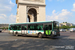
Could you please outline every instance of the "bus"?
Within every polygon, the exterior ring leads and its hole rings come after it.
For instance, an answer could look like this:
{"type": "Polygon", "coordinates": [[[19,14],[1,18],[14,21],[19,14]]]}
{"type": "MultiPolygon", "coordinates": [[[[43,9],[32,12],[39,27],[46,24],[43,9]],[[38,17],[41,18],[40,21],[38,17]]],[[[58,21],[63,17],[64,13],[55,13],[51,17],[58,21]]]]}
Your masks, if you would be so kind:
{"type": "Polygon", "coordinates": [[[16,36],[20,35],[25,36],[38,36],[40,38],[45,37],[43,36],[47,37],[45,36],[51,37],[60,36],[59,26],[59,22],[55,21],[47,21],[43,22],[33,22],[23,23],[9,24],[9,28],[8,29],[10,34],[12,34],[16,36]]]}

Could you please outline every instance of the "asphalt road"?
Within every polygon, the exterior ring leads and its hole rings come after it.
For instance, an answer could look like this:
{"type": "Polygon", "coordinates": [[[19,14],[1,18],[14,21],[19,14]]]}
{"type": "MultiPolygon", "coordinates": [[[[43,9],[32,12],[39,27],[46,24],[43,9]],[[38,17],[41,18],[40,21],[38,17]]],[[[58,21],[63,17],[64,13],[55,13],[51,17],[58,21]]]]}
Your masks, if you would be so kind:
{"type": "Polygon", "coordinates": [[[30,37],[23,37],[21,36],[17,37],[7,33],[0,33],[0,50],[75,50],[75,31],[74,33],[66,32],[61,32],[60,34],[62,35],[60,37],[52,38],[54,39],[44,37],[44,38],[30,37]]]}

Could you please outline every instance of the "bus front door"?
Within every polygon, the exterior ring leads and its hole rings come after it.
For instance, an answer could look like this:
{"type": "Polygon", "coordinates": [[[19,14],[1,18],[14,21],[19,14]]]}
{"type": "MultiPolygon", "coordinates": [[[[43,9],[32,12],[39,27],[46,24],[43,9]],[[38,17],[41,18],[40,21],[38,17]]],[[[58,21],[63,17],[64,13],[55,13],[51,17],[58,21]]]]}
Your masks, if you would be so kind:
{"type": "Polygon", "coordinates": [[[44,25],[44,35],[46,36],[50,36],[52,31],[51,29],[51,25],[44,25]]]}

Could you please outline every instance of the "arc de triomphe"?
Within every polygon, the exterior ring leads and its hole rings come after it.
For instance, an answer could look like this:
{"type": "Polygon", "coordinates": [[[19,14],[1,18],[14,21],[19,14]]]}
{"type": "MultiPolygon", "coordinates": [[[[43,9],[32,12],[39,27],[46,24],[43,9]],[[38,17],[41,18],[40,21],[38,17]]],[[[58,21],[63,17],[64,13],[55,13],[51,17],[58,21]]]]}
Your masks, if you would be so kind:
{"type": "Polygon", "coordinates": [[[16,23],[20,23],[31,22],[36,22],[45,21],[46,17],[45,19],[46,16],[45,15],[45,8],[46,4],[45,6],[45,0],[16,0],[17,8],[17,16],[16,23]]]}

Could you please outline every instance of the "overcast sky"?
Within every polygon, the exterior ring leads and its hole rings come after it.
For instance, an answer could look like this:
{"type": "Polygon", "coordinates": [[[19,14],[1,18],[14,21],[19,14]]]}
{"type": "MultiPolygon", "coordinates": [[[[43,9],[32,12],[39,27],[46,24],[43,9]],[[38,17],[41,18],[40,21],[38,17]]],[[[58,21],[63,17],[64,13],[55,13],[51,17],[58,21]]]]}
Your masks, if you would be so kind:
{"type": "MultiPolygon", "coordinates": [[[[59,21],[61,23],[62,22],[75,23],[75,0],[46,0],[46,21],[51,21],[52,20],[59,21]]],[[[17,4],[16,6],[15,0],[0,0],[0,23],[16,23],[16,17],[17,9],[16,11],[17,8],[17,4]]]]}

